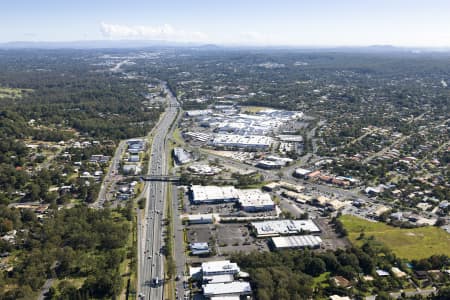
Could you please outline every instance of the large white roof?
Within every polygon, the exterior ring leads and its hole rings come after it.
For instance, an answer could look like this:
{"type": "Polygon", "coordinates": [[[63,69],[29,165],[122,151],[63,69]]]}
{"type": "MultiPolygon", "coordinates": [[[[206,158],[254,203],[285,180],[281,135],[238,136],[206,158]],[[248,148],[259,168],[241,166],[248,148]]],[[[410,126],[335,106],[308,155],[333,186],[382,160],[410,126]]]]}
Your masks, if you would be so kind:
{"type": "Polygon", "coordinates": [[[247,282],[233,281],[235,282],[223,283],[219,283],[209,284],[203,285],[203,291],[205,296],[212,295],[218,295],[241,294],[246,294],[251,293],[251,287],[249,283],[247,282]]]}
{"type": "Polygon", "coordinates": [[[234,146],[238,147],[255,146],[265,146],[269,147],[272,143],[273,139],[271,137],[259,135],[250,135],[246,136],[229,134],[217,134],[214,139],[212,143],[215,145],[234,146]]]}
{"type": "Polygon", "coordinates": [[[220,186],[207,186],[193,185],[191,188],[192,193],[194,202],[210,201],[232,199],[237,199],[238,197],[237,191],[234,187],[230,186],[218,187],[220,186]]]}
{"type": "Polygon", "coordinates": [[[274,245],[277,249],[286,248],[312,247],[319,247],[322,242],[321,238],[317,236],[311,235],[301,235],[299,236],[292,236],[278,237],[274,237],[273,236],[272,241],[274,245]]]}
{"type": "Polygon", "coordinates": [[[233,282],[234,280],[234,274],[220,274],[222,275],[217,275],[203,276],[203,280],[204,282],[208,282],[208,284],[218,283],[233,282]]]}
{"type": "Polygon", "coordinates": [[[283,235],[296,234],[307,231],[305,232],[317,233],[321,231],[312,220],[273,220],[271,221],[257,222],[253,222],[252,225],[256,230],[258,236],[274,236],[283,235]]]}
{"type": "Polygon", "coordinates": [[[265,206],[274,205],[274,203],[271,198],[270,194],[266,193],[263,192],[257,189],[247,189],[245,190],[238,190],[239,203],[240,203],[242,207],[248,207],[252,206],[257,207],[261,207],[265,206]]]}
{"type": "Polygon", "coordinates": [[[202,271],[204,274],[213,273],[225,272],[230,273],[230,271],[232,271],[238,273],[240,270],[237,264],[236,263],[232,263],[228,260],[223,260],[221,261],[214,261],[206,262],[202,263],[202,271]]]}

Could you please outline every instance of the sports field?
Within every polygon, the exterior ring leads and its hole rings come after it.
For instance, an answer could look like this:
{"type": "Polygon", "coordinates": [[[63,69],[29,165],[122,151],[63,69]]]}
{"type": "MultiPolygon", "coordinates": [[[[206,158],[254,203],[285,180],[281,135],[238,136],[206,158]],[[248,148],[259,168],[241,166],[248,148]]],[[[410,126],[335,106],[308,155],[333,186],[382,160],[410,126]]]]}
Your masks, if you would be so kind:
{"type": "Polygon", "coordinates": [[[416,259],[425,258],[435,254],[444,254],[450,257],[450,234],[439,228],[430,226],[411,229],[403,229],[390,226],[380,222],[372,222],[349,215],[343,215],[340,219],[347,231],[350,241],[356,245],[360,245],[365,241],[357,239],[363,231],[366,238],[374,236],[376,240],[382,243],[392,250],[398,257],[411,260],[416,259]]]}

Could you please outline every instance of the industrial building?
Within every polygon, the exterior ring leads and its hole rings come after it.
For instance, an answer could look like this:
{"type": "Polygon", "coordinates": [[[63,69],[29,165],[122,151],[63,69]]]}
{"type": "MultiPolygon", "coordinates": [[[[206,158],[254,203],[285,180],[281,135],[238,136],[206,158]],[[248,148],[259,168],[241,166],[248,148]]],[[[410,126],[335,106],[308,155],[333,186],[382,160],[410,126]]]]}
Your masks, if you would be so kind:
{"type": "Polygon", "coordinates": [[[184,219],[188,221],[189,224],[212,224],[214,220],[214,218],[212,214],[196,214],[194,215],[187,215],[184,219]]]}
{"type": "Polygon", "coordinates": [[[185,164],[191,161],[192,159],[192,157],[190,153],[179,147],[176,147],[173,149],[173,153],[175,161],[178,164],[185,164]]]}
{"type": "Polygon", "coordinates": [[[235,188],[231,186],[225,186],[221,187],[217,186],[206,186],[192,185],[190,191],[191,201],[195,204],[209,204],[214,203],[233,202],[238,200],[238,194],[235,188]]]}
{"type": "Polygon", "coordinates": [[[230,149],[234,149],[266,151],[269,150],[272,144],[273,140],[271,137],[259,135],[250,135],[246,136],[229,134],[217,134],[211,143],[212,146],[219,148],[230,149]]]}
{"type": "Polygon", "coordinates": [[[252,293],[251,287],[249,283],[244,281],[236,281],[235,278],[239,277],[240,269],[236,263],[232,263],[228,260],[223,260],[221,261],[215,261],[203,262],[200,267],[190,267],[190,271],[189,271],[191,278],[202,282],[203,296],[208,299],[239,299],[240,296],[251,295],[252,293]]]}
{"type": "Polygon", "coordinates": [[[200,142],[205,142],[209,141],[212,137],[210,134],[198,132],[187,132],[183,134],[184,138],[189,139],[194,139],[200,142]]]}
{"type": "Polygon", "coordinates": [[[208,115],[212,113],[212,110],[210,109],[206,109],[204,110],[190,110],[185,112],[186,116],[191,117],[196,117],[201,116],[208,115]]]}
{"type": "Polygon", "coordinates": [[[250,212],[261,211],[270,211],[275,209],[275,204],[272,200],[270,194],[264,193],[257,189],[247,189],[245,190],[237,190],[238,192],[239,203],[241,207],[244,211],[250,212]]]}
{"type": "Polygon", "coordinates": [[[208,204],[230,202],[238,202],[242,209],[248,212],[265,211],[275,210],[275,205],[270,195],[257,189],[246,189],[242,190],[229,186],[219,187],[221,186],[205,186],[193,185],[190,189],[190,194],[192,203],[197,204],[208,204]]]}
{"type": "Polygon", "coordinates": [[[286,249],[297,249],[310,248],[314,249],[315,248],[319,248],[323,240],[319,237],[314,235],[298,235],[296,236],[288,236],[272,237],[271,240],[272,245],[275,250],[286,249]]]}
{"type": "Polygon", "coordinates": [[[303,141],[303,136],[299,135],[278,135],[277,138],[282,142],[287,142],[302,143],[303,141]]]}
{"type": "Polygon", "coordinates": [[[197,243],[192,243],[190,244],[190,248],[192,255],[202,255],[209,254],[210,252],[209,246],[207,242],[195,242],[197,243]]]}
{"type": "Polygon", "coordinates": [[[292,235],[305,233],[318,234],[321,232],[315,223],[311,220],[271,220],[273,221],[256,222],[252,222],[251,224],[256,233],[257,237],[270,237],[282,235],[292,235]]]}
{"type": "Polygon", "coordinates": [[[217,275],[236,274],[240,272],[240,269],[236,263],[232,263],[228,260],[223,260],[221,261],[211,261],[202,263],[201,268],[202,276],[213,276],[217,275]]]}
{"type": "Polygon", "coordinates": [[[131,149],[139,151],[144,151],[145,149],[145,140],[141,139],[132,139],[127,141],[128,149],[131,149]]]}
{"type": "Polygon", "coordinates": [[[217,299],[218,296],[222,297],[229,296],[240,296],[251,295],[252,291],[250,283],[241,281],[235,281],[231,282],[223,283],[218,283],[206,284],[202,286],[203,291],[203,295],[207,298],[212,299],[217,299]]]}
{"type": "Polygon", "coordinates": [[[192,165],[187,168],[188,170],[189,171],[196,174],[205,175],[214,175],[219,173],[222,171],[221,169],[217,167],[211,166],[204,164],[194,164],[196,165],[192,165]]]}
{"type": "Polygon", "coordinates": [[[294,174],[293,175],[300,178],[304,178],[309,175],[312,171],[307,169],[301,168],[297,168],[294,172],[294,174]]]}
{"type": "Polygon", "coordinates": [[[142,170],[141,167],[136,164],[124,164],[122,167],[123,172],[126,174],[132,174],[136,175],[141,173],[142,170]]]}
{"type": "Polygon", "coordinates": [[[138,154],[131,154],[128,158],[128,162],[132,163],[139,162],[140,160],[140,158],[138,154]]]}

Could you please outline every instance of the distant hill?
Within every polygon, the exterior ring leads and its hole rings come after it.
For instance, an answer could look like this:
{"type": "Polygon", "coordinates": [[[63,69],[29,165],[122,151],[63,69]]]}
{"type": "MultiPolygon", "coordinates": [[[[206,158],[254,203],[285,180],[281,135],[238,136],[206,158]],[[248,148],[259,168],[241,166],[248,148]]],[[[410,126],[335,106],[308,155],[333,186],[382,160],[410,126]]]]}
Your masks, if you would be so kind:
{"type": "Polygon", "coordinates": [[[285,45],[271,46],[229,45],[206,44],[196,43],[187,43],[158,40],[84,40],[82,41],[64,41],[60,42],[46,41],[19,41],[0,43],[0,49],[103,49],[101,48],[118,49],[145,48],[150,47],[184,47],[199,50],[239,49],[260,49],[283,50],[298,50],[310,52],[316,51],[319,52],[329,51],[338,52],[354,52],[377,53],[391,53],[412,52],[416,53],[425,52],[450,52],[450,48],[428,48],[400,47],[389,45],[353,46],[289,46],[285,45]]]}
{"type": "Polygon", "coordinates": [[[0,48],[7,49],[47,49],[90,49],[113,48],[139,48],[163,46],[180,47],[186,47],[201,46],[201,44],[191,43],[181,43],[165,41],[153,40],[91,40],[87,41],[66,41],[62,42],[42,41],[33,42],[31,41],[19,41],[3,43],[0,43],[0,48]]]}

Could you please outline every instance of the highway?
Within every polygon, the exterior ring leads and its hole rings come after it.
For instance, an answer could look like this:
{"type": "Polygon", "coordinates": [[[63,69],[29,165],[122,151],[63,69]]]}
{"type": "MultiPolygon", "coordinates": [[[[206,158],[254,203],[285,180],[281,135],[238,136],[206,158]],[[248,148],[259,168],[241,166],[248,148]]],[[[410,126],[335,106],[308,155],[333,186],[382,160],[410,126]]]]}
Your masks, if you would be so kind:
{"type": "MultiPolygon", "coordinates": [[[[137,288],[140,299],[163,299],[164,285],[162,280],[164,277],[164,257],[162,252],[163,242],[163,224],[165,209],[165,202],[168,185],[168,183],[163,181],[146,181],[144,191],[146,202],[144,217],[142,220],[138,213],[138,286],[137,288]]],[[[163,86],[168,95],[168,106],[163,116],[153,131],[154,135],[150,151],[151,155],[147,175],[168,175],[167,154],[167,139],[171,132],[171,126],[177,115],[178,107],[178,103],[175,97],[170,91],[164,83],[163,86]]]]}

